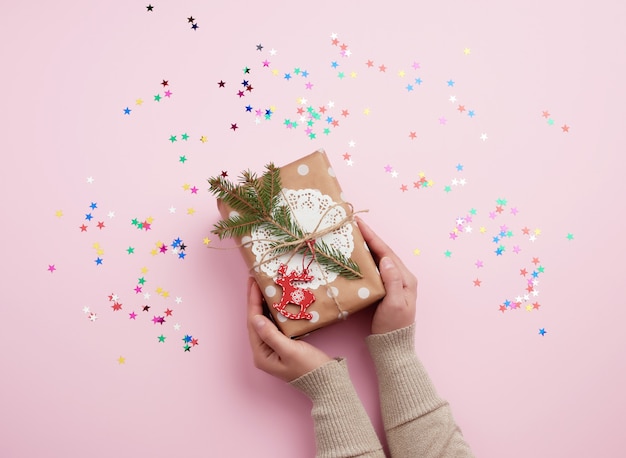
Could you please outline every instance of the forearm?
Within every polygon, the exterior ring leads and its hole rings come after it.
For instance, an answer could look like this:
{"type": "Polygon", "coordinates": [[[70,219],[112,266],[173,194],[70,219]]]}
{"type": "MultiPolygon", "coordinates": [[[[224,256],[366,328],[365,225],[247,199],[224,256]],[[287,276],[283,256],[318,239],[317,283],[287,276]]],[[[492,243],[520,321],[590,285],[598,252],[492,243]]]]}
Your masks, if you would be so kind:
{"type": "Polygon", "coordinates": [[[318,457],[385,457],[381,444],[357,394],[349,377],[345,360],[333,360],[295,380],[290,383],[309,397],[313,403],[311,414],[314,422],[318,457]]]}
{"type": "Polygon", "coordinates": [[[367,338],[367,344],[375,364],[378,377],[382,417],[392,457],[469,457],[473,456],[458,427],[454,421],[449,405],[445,400],[439,397],[427,373],[415,354],[414,343],[414,325],[384,334],[372,335],[367,338]]]}

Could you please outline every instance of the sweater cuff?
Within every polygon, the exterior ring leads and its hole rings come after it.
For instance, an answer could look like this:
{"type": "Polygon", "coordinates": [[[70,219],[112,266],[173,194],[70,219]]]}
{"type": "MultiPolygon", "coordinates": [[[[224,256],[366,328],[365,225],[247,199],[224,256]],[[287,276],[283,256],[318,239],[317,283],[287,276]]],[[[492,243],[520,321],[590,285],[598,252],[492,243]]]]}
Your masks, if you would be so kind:
{"type": "Polygon", "coordinates": [[[369,350],[373,357],[382,358],[387,358],[391,360],[415,356],[415,322],[409,326],[382,334],[371,334],[366,339],[369,350]]]}
{"type": "Polygon", "coordinates": [[[339,358],[330,361],[310,372],[290,382],[291,385],[308,396],[313,401],[312,415],[315,427],[318,457],[378,456],[383,457],[382,447],[369,418],[351,382],[345,360],[339,358]]]}
{"type": "Polygon", "coordinates": [[[347,384],[351,385],[346,362],[344,358],[334,358],[321,366],[289,382],[290,385],[302,392],[314,402],[319,399],[327,397],[332,397],[338,390],[333,386],[337,384],[345,390],[347,384]]]}
{"type": "Polygon", "coordinates": [[[385,429],[403,424],[446,404],[444,400],[439,397],[424,367],[417,357],[414,345],[415,323],[410,326],[383,334],[376,334],[368,336],[366,341],[376,368],[378,379],[385,429]]]}

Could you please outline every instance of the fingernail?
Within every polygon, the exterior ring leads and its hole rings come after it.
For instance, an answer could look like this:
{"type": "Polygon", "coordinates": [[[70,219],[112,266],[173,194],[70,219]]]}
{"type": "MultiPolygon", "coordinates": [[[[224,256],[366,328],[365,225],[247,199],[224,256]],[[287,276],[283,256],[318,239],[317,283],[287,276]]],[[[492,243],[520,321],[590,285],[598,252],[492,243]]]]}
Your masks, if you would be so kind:
{"type": "Polygon", "coordinates": [[[380,261],[380,268],[383,269],[389,269],[394,267],[394,264],[390,257],[383,257],[380,261]]]}
{"type": "Polygon", "coordinates": [[[257,315],[254,319],[254,324],[257,329],[258,329],[262,328],[265,324],[265,320],[264,319],[261,315],[257,315]]]}

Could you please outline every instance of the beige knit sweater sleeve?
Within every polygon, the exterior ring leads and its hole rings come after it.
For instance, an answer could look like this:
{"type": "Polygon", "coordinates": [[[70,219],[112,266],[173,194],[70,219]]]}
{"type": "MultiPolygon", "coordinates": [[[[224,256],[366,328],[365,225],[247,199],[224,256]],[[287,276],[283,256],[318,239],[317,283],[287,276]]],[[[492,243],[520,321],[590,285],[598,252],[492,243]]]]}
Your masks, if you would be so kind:
{"type": "Polygon", "coordinates": [[[437,395],[436,391],[428,375],[415,353],[414,342],[415,324],[408,327],[380,335],[370,335],[366,340],[375,365],[378,378],[382,416],[386,435],[392,457],[397,458],[412,457],[432,458],[464,457],[474,457],[453,417],[449,404],[437,395]]]}
{"type": "Polygon", "coordinates": [[[292,381],[291,385],[303,392],[313,401],[312,414],[314,422],[317,450],[317,457],[324,458],[347,457],[365,457],[380,458],[385,456],[382,447],[369,418],[350,380],[346,364],[344,359],[335,359],[312,371],[292,381]]]}
{"type": "MultiPolygon", "coordinates": [[[[376,367],[379,385],[382,416],[387,439],[392,457],[446,458],[451,457],[459,458],[474,457],[454,420],[448,403],[438,396],[424,368],[416,356],[414,345],[415,325],[408,327],[385,334],[368,336],[367,343],[376,367]]],[[[318,457],[385,457],[378,438],[349,378],[345,360],[337,358],[293,381],[291,385],[305,393],[313,402],[312,415],[314,422],[318,457]]]]}

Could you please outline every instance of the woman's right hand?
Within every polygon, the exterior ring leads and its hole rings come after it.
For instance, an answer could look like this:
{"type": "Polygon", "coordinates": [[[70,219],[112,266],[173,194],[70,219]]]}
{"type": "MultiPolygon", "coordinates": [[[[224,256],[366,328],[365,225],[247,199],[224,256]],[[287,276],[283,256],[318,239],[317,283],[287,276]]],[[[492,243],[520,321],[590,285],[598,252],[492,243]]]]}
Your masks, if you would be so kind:
{"type": "Polygon", "coordinates": [[[417,279],[406,267],[400,259],[386,243],[361,219],[357,218],[358,226],[377,263],[387,293],[377,306],[373,317],[371,330],[372,334],[382,334],[409,326],[415,322],[417,291],[417,279]]]}

